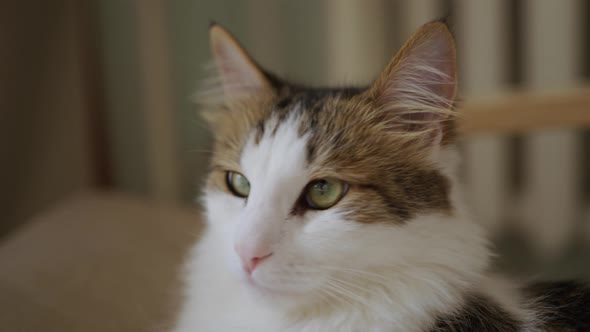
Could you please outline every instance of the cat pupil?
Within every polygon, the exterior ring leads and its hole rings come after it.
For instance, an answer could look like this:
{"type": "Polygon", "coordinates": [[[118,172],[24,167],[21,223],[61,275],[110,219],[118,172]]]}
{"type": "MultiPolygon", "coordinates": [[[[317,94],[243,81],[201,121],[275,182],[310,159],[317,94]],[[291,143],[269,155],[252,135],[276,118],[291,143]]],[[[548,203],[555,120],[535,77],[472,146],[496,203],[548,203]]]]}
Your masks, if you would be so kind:
{"type": "Polygon", "coordinates": [[[320,195],[325,195],[328,191],[328,183],[324,180],[320,181],[319,181],[315,186],[320,195]]]}

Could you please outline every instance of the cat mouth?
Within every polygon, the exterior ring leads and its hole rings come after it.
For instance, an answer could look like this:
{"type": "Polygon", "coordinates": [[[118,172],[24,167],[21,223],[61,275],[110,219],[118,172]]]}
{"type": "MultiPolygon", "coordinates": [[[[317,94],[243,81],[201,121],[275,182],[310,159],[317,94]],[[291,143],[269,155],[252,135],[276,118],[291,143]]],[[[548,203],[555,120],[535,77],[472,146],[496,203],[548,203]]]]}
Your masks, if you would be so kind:
{"type": "Polygon", "coordinates": [[[273,285],[273,286],[267,284],[256,280],[252,275],[247,275],[244,279],[244,283],[247,288],[256,292],[260,294],[275,297],[282,296],[280,297],[287,296],[293,296],[300,295],[300,291],[290,288],[278,286],[273,285]]]}

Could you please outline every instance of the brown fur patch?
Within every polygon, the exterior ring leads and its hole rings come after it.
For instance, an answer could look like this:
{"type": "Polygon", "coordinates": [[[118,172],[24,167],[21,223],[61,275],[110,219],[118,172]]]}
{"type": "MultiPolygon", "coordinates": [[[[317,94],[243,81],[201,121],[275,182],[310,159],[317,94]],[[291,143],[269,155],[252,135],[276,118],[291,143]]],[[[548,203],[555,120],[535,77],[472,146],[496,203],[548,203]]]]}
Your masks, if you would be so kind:
{"type": "Polygon", "coordinates": [[[254,132],[256,143],[260,140],[264,134],[265,118],[272,108],[273,94],[267,94],[240,101],[228,106],[220,106],[216,109],[208,110],[208,113],[216,113],[214,117],[207,118],[214,135],[213,152],[210,166],[211,170],[211,175],[208,182],[209,187],[219,190],[226,190],[225,180],[221,174],[230,171],[241,172],[240,159],[243,147],[250,135],[254,132]]]}
{"type": "Polygon", "coordinates": [[[342,203],[345,208],[356,211],[363,218],[356,218],[363,222],[385,222],[393,220],[403,221],[419,213],[438,212],[446,212],[450,211],[449,192],[450,188],[448,179],[438,171],[430,159],[430,150],[427,142],[422,141],[420,137],[409,138],[405,135],[398,135],[382,125],[382,120],[362,111],[371,107],[370,101],[359,94],[351,98],[329,97],[323,102],[323,106],[313,114],[308,116],[308,121],[301,121],[301,126],[308,128],[304,132],[310,132],[309,149],[315,178],[326,177],[333,177],[341,179],[351,184],[351,190],[342,203]],[[321,130],[314,130],[314,125],[321,130]],[[309,118],[315,118],[312,122],[309,118]]]}

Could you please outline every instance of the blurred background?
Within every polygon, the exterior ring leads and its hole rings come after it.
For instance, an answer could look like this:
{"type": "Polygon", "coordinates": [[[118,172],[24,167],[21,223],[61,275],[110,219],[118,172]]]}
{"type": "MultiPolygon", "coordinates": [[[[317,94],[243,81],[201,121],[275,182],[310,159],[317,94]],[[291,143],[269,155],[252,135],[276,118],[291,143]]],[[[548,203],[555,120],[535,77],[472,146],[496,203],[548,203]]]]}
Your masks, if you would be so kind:
{"type": "MultiPolygon", "coordinates": [[[[413,30],[428,21],[448,14],[458,40],[461,97],[466,101],[491,99],[510,91],[530,91],[544,95],[586,85],[590,77],[590,0],[476,0],[361,0],[255,0],[249,1],[215,0],[98,0],[90,1],[58,0],[50,1],[3,1],[0,5],[0,205],[0,242],[23,227],[28,221],[70,197],[93,191],[125,193],[152,202],[166,202],[181,206],[193,206],[207,168],[210,137],[191,100],[209,60],[207,26],[212,19],[232,31],[256,60],[268,69],[294,81],[316,85],[339,84],[367,84],[379,72],[413,30]]],[[[516,274],[532,272],[552,276],[590,276],[590,134],[581,125],[564,128],[545,128],[527,132],[485,133],[468,136],[461,145],[466,158],[463,171],[475,217],[492,231],[502,255],[497,265],[516,274]]]]}

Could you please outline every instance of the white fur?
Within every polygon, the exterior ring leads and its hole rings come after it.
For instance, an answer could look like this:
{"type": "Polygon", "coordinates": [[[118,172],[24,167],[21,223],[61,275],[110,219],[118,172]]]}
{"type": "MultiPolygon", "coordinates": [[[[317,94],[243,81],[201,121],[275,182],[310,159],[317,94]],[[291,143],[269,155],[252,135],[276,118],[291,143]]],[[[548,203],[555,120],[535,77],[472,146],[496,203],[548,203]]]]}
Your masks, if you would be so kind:
{"type": "MultiPolygon", "coordinates": [[[[247,202],[226,192],[207,191],[204,198],[207,214],[208,228],[204,237],[193,249],[188,260],[186,299],[174,332],[287,331],[345,331],[404,332],[421,331],[429,326],[437,313],[452,310],[464,290],[479,282],[487,265],[489,253],[481,229],[467,218],[454,180],[452,200],[457,210],[454,216],[440,215],[422,215],[402,225],[384,224],[362,224],[345,218],[337,206],[323,211],[309,211],[302,217],[291,216],[289,212],[302,189],[311,180],[305,158],[306,137],[297,136],[297,118],[291,118],[279,126],[275,136],[270,136],[268,129],[258,145],[251,139],[244,148],[241,163],[243,173],[251,181],[251,194],[247,202]],[[262,242],[273,247],[273,255],[259,264],[251,276],[256,286],[247,282],[234,247],[235,241],[262,242]]],[[[451,171],[455,162],[454,151],[440,152],[441,170],[453,178],[451,171]]]]}

